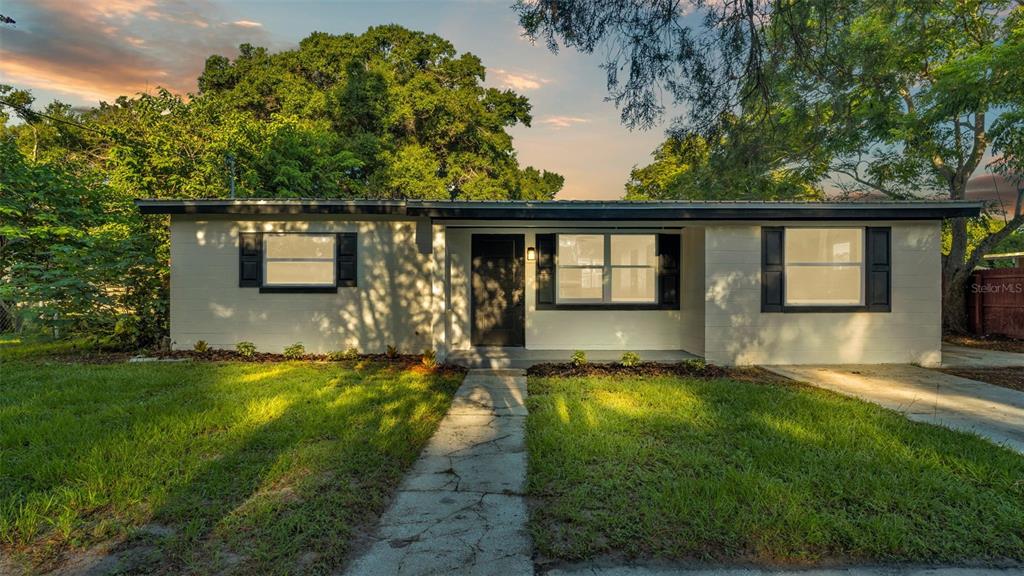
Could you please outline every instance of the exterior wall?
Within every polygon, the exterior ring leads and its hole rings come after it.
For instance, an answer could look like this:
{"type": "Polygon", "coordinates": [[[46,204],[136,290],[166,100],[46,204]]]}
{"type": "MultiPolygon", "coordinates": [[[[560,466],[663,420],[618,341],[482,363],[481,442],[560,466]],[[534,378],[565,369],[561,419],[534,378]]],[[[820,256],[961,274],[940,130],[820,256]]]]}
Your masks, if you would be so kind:
{"type": "MultiPolygon", "coordinates": [[[[536,310],[536,262],[525,261],[526,315],[525,348],[537,350],[684,350],[687,342],[694,343],[703,341],[703,304],[683,310],[624,311],[620,310],[594,311],[536,310]]],[[[449,330],[452,350],[471,349],[470,283],[471,273],[471,234],[476,233],[495,233],[524,234],[526,247],[535,246],[535,235],[540,233],[565,232],[575,230],[564,226],[547,228],[460,228],[448,227],[446,244],[449,260],[450,287],[449,330]]],[[[688,275],[690,264],[685,248],[681,260],[684,277],[688,275]]],[[[608,228],[586,228],[595,232],[611,231],[608,228]]]]}
{"type": "Polygon", "coordinates": [[[705,351],[705,233],[704,227],[688,227],[683,230],[681,258],[682,265],[681,292],[682,311],[681,322],[682,348],[691,353],[702,356],[705,351]]]}
{"type": "Polygon", "coordinates": [[[252,221],[174,216],[171,221],[171,290],[170,327],[172,344],[175,349],[190,349],[197,340],[206,340],[211,347],[233,349],[238,341],[252,341],[260,351],[279,352],[289,345],[300,341],[309,352],[322,353],[354,347],[369,353],[383,352],[388,345],[396,345],[401,352],[417,353],[431,346],[432,327],[431,300],[433,263],[430,255],[420,255],[415,242],[416,223],[409,221],[370,220],[346,221],[322,219],[252,221]],[[358,232],[357,287],[339,287],[337,294],[261,293],[258,288],[238,288],[238,233],[247,231],[358,232]]]}
{"type": "MultiPolygon", "coordinates": [[[[939,221],[844,223],[840,225],[892,226],[892,311],[888,313],[760,313],[760,223],[742,224],[709,223],[705,229],[706,289],[705,357],[710,362],[720,364],[799,364],[914,363],[937,366],[941,358],[941,283],[940,258],[941,234],[939,221]]],[[[824,222],[772,222],[771,225],[822,226],[824,222]]]]}

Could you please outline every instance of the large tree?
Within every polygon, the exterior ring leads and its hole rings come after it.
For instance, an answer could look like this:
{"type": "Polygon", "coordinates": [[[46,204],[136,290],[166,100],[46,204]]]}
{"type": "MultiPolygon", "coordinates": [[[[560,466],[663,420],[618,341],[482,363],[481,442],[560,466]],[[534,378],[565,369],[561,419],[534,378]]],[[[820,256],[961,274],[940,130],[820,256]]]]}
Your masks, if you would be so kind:
{"type": "MultiPolygon", "coordinates": [[[[965,199],[967,181],[985,167],[985,158],[995,155],[995,164],[1020,186],[1018,159],[1024,156],[1024,8],[1010,0],[757,0],[710,2],[703,0],[583,0],[567,3],[556,0],[530,0],[516,4],[526,33],[556,49],[559,41],[587,52],[606,46],[608,83],[613,98],[622,108],[622,121],[631,126],[649,127],[665,111],[658,94],[666,94],[685,110],[681,123],[702,135],[720,131],[721,119],[737,115],[752,127],[760,126],[768,139],[799,140],[790,160],[796,165],[824,162],[826,173],[848,191],[867,192],[893,198],[940,196],[954,200],[965,199]]],[[[949,248],[943,267],[946,288],[944,316],[947,328],[957,332],[966,329],[965,292],[969,275],[981,256],[1024,224],[1020,201],[1004,224],[985,222],[977,242],[971,243],[968,219],[951,220],[949,248]]]]}

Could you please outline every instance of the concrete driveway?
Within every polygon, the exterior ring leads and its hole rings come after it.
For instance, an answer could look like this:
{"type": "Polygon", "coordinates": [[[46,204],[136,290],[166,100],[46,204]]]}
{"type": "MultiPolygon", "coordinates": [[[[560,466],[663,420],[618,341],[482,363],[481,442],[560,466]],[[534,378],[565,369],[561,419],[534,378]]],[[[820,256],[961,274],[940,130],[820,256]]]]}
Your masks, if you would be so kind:
{"type": "Polygon", "coordinates": [[[942,368],[987,368],[1024,367],[1024,354],[1018,353],[973,348],[943,344],[942,349],[942,368]]]}
{"type": "Polygon", "coordinates": [[[909,419],[975,433],[1024,454],[1024,393],[911,365],[875,365],[847,366],[765,366],[767,370],[786,377],[867,401],[902,413],[909,419]]]}

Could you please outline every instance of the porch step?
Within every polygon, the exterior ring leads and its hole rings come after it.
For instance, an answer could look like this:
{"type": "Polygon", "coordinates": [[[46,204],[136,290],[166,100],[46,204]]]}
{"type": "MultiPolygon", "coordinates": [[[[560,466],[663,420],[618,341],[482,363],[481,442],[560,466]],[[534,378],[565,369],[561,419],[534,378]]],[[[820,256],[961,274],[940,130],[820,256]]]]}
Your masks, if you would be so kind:
{"type": "MultiPolygon", "coordinates": [[[[472,349],[451,351],[446,358],[446,362],[474,369],[526,369],[536,364],[568,362],[574,350],[529,350],[522,348],[480,347],[472,349]]],[[[636,350],[642,361],[677,362],[701,357],[682,350],[636,350]]],[[[615,362],[620,360],[625,350],[586,350],[587,357],[589,362],[615,362]]]]}

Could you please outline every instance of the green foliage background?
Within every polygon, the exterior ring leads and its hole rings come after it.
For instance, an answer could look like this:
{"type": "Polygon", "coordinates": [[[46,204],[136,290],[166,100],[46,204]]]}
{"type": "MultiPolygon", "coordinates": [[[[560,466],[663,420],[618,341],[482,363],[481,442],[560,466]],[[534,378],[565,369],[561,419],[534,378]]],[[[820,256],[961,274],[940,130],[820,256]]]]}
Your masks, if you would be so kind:
{"type": "Polygon", "coordinates": [[[211,55],[198,81],[199,91],[186,97],[165,91],[120,98],[83,111],[57,101],[37,111],[30,92],[0,85],[0,235],[4,257],[0,271],[0,319],[25,331],[43,331],[51,334],[86,333],[128,346],[151,346],[167,333],[168,259],[166,219],[140,217],[131,201],[135,198],[227,198],[233,178],[237,197],[488,199],[551,199],[563,185],[562,175],[519,165],[507,127],[531,123],[530,102],[512,91],[483,87],[486,68],[474,54],[458,53],[450,42],[439,37],[392,25],[371,28],[361,35],[313,33],[294,49],[276,53],[245,44],[235,59],[211,55]]]}

